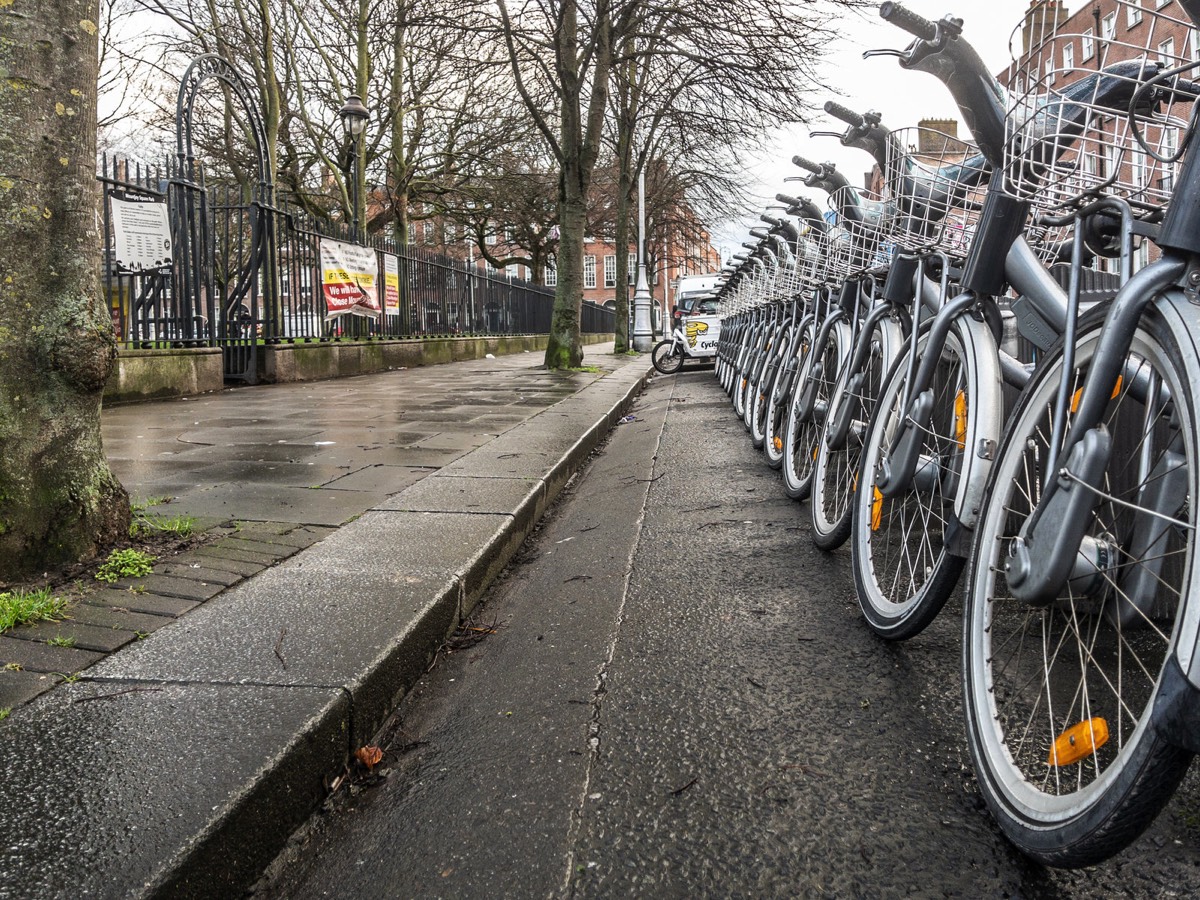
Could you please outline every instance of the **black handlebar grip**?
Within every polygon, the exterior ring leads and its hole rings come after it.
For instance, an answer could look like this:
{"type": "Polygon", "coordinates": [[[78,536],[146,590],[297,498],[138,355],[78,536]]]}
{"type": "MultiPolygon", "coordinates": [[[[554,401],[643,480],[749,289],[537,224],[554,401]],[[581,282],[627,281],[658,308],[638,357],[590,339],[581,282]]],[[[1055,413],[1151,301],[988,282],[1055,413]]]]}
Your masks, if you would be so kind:
{"type": "Polygon", "coordinates": [[[917,14],[895,2],[889,0],[880,6],[880,15],[883,19],[920,39],[930,41],[934,39],[937,33],[935,25],[917,14]]]}
{"type": "Polygon", "coordinates": [[[862,116],[834,101],[830,100],[825,102],[824,107],[825,112],[846,123],[854,127],[861,127],[864,123],[864,119],[862,116]]]}
{"type": "Polygon", "coordinates": [[[814,173],[818,173],[822,170],[820,165],[798,155],[793,155],[792,160],[793,164],[797,166],[808,170],[814,173]]]}
{"type": "Polygon", "coordinates": [[[778,193],[775,198],[777,202],[784,204],[790,207],[794,207],[799,206],[801,202],[799,199],[786,194],[778,193]]]}
{"type": "Polygon", "coordinates": [[[783,224],[782,220],[765,214],[761,214],[760,219],[761,221],[774,227],[777,227],[783,224]]]}

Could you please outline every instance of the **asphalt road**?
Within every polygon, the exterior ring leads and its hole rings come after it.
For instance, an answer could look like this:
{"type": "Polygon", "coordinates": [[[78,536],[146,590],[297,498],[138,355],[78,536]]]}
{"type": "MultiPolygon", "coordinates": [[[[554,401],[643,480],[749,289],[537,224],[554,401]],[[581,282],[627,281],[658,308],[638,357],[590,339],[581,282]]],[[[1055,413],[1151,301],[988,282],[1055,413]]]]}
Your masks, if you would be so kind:
{"type": "Polygon", "coordinates": [[[1200,893],[1200,784],[1195,773],[1145,837],[1118,858],[1089,871],[1056,873],[1026,862],[999,835],[978,795],[964,741],[959,682],[960,609],[953,602],[926,633],[901,646],[882,643],[863,624],[853,596],[848,549],[824,555],[807,538],[808,507],[788,500],[707,369],[654,380],[636,408],[637,420],[619,427],[490,594],[472,629],[459,635],[400,709],[380,766],[338,793],[278,860],[255,893],[263,897],[1098,897],[1186,897],[1200,893]]]}

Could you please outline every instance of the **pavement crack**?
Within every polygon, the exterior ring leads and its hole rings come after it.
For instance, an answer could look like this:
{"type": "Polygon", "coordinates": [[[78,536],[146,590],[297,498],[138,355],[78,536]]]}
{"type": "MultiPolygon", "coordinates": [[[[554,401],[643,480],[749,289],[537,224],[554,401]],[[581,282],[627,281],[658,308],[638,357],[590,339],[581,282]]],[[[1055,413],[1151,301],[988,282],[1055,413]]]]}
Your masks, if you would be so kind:
{"type": "MultiPolygon", "coordinates": [[[[577,845],[583,829],[584,817],[602,742],[604,702],[608,692],[608,679],[622,634],[631,582],[635,571],[635,563],[645,523],[651,483],[657,478],[639,479],[642,492],[641,504],[636,523],[636,538],[632,543],[626,560],[621,598],[604,658],[596,673],[596,684],[590,698],[591,711],[587,739],[588,756],[582,786],[576,806],[572,813],[567,836],[566,866],[560,892],[561,899],[572,896],[576,869],[577,845]]],[[[670,407],[669,402],[664,408],[652,457],[651,476],[657,460],[670,407]]]]}

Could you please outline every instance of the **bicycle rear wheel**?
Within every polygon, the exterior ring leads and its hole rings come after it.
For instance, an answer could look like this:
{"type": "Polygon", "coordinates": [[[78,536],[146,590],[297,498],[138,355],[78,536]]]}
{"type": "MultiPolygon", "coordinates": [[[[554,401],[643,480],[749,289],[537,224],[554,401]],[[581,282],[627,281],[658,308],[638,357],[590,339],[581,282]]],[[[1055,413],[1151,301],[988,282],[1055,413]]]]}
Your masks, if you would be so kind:
{"type": "Polygon", "coordinates": [[[682,366],[684,359],[681,347],[671,340],[663,340],[656,344],[652,352],[652,364],[660,373],[668,375],[677,373],[682,366]]]}
{"type": "MultiPolygon", "coordinates": [[[[1092,562],[1077,569],[1056,600],[1037,606],[1014,599],[1005,579],[1005,566],[1015,539],[1050,477],[1046,458],[1062,364],[1061,350],[1047,358],[1021,396],[992,470],[985,511],[977,527],[964,613],[964,682],[968,740],[983,795],[1005,834],[1024,852],[1045,864],[1066,867],[1090,865],[1112,855],[1135,839],[1169,799],[1189,763],[1191,755],[1163,741],[1150,719],[1164,666],[1170,661],[1194,576],[1197,418],[1191,388],[1200,377],[1197,350],[1183,316],[1150,308],[1138,326],[1122,378],[1116,383],[1103,420],[1114,442],[1080,554],[1092,562]],[[1149,535],[1158,535],[1150,545],[1137,546],[1149,535]]],[[[1079,389],[1097,344],[1103,320],[1089,316],[1080,323],[1072,391],[1079,389]]]]}

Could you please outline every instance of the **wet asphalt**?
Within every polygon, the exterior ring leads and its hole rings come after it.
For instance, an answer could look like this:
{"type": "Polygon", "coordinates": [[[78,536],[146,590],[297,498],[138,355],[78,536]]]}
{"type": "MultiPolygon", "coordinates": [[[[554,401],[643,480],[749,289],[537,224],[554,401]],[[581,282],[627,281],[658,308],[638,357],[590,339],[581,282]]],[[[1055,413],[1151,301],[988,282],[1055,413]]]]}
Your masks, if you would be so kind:
{"type": "Polygon", "coordinates": [[[1003,840],[979,798],[965,744],[959,686],[960,608],[954,600],[926,632],[905,644],[883,644],[864,626],[854,598],[848,548],[824,554],[808,541],[808,506],[789,501],[707,369],[653,380],[635,409],[636,421],[619,426],[487,596],[471,630],[460,633],[400,707],[376,771],[342,790],[293,840],[255,892],[263,898],[366,897],[1189,897],[1200,891],[1200,786],[1195,771],[1147,834],[1117,859],[1082,872],[1057,872],[1028,863],[1003,840]]]}

